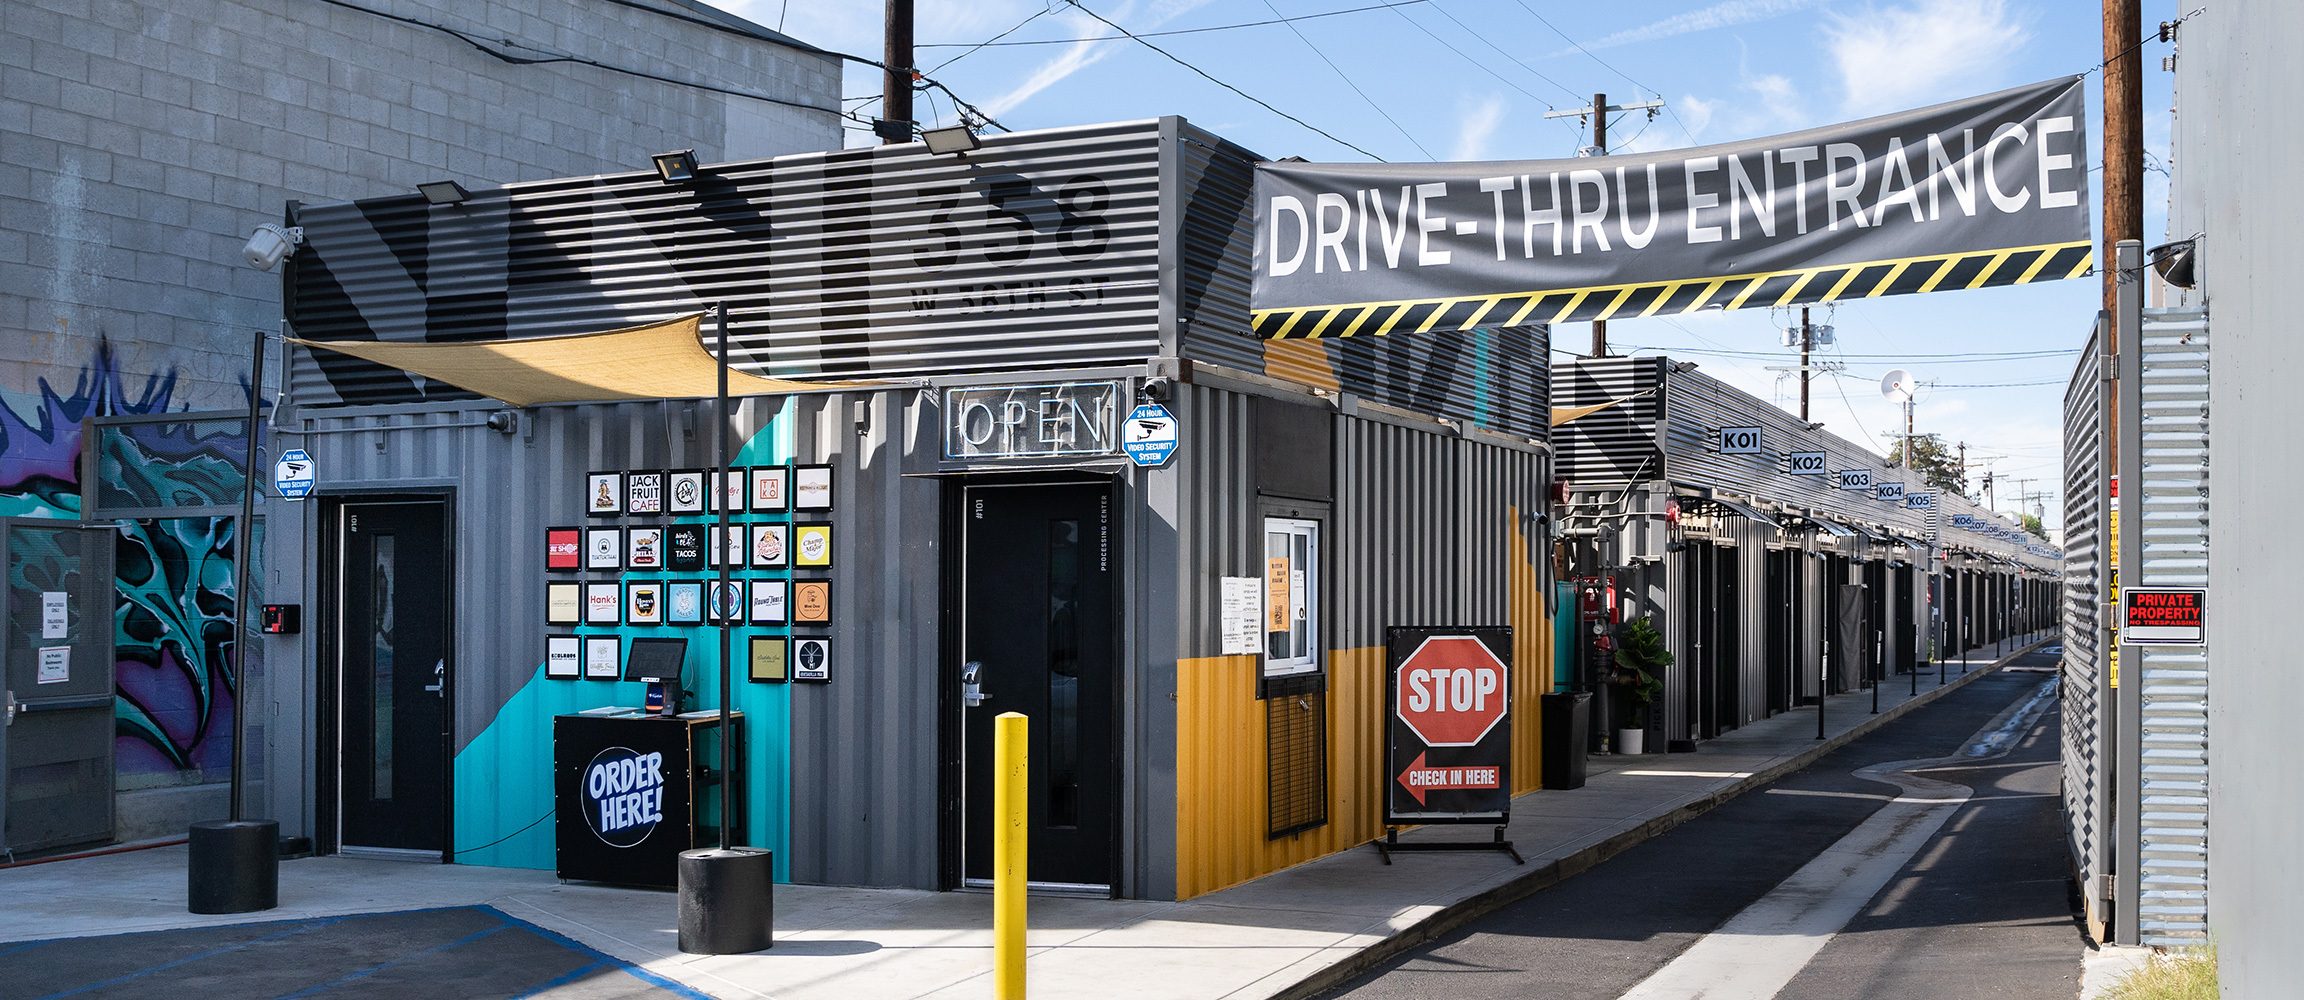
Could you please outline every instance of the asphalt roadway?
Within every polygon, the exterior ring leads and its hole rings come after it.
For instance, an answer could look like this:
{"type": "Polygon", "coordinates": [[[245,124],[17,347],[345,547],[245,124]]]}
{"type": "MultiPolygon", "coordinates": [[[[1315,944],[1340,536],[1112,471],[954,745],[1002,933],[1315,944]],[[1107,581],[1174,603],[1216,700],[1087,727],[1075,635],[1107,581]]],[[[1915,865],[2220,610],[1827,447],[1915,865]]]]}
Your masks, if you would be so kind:
{"type": "MultiPolygon", "coordinates": [[[[1835,751],[1813,764],[1386,964],[1325,995],[1356,1000],[1614,1000],[1641,986],[1641,996],[1816,1000],[1976,997],[2068,1000],[2077,993],[2084,942],[2075,914],[2059,813],[2059,711],[2051,693],[2034,723],[2009,732],[2005,756],[1913,773],[1973,790],[1887,879],[1819,949],[1810,934],[1787,965],[1749,976],[1786,942],[1723,933],[1693,952],[1692,947],[1735,917],[1739,928],[1793,892],[1771,892],[1839,844],[1825,862],[1849,851],[1841,842],[1902,792],[1897,786],[1851,773],[1868,765],[1958,755],[2002,710],[2031,700],[2054,674],[1995,672],[1835,751]],[[1703,983],[1699,990],[1658,989],[1669,964],[1680,981],[1703,983]]],[[[2016,666],[2052,666],[2054,657],[2037,651],[2017,660],[2016,666]]]]}

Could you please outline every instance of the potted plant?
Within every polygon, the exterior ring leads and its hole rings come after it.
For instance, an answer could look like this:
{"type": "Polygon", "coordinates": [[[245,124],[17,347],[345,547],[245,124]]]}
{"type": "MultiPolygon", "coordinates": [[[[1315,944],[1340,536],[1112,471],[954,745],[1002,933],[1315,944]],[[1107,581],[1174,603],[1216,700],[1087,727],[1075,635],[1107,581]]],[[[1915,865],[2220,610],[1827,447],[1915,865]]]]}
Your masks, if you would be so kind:
{"type": "Polygon", "coordinates": [[[1665,647],[1664,635],[1654,626],[1651,616],[1644,616],[1629,623],[1623,628],[1614,657],[1615,666],[1610,679],[1620,685],[1631,708],[1631,727],[1617,730],[1615,736],[1615,746],[1618,753],[1637,754],[1644,752],[1644,739],[1651,703],[1662,693],[1663,685],[1654,673],[1674,663],[1674,657],[1665,647]]]}

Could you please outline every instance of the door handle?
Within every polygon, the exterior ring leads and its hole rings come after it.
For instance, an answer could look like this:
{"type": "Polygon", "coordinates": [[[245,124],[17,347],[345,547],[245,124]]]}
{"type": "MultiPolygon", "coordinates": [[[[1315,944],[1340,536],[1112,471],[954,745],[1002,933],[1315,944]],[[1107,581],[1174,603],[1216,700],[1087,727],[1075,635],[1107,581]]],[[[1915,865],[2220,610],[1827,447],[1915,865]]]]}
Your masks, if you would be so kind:
{"type": "Polygon", "coordinates": [[[981,673],[983,665],[980,661],[967,661],[964,665],[961,679],[962,683],[962,699],[965,707],[978,707],[991,696],[981,692],[981,673]]]}
{"type": "Polygon", "coordinates": [[[12,689],[0,689],[0,728],[12,726],[13,720],[18,710],[18,704],[14,698],[12,689]]]}
{"type": "Polygon", "coordinates": [[[440,695],[444,697],[444,659],[436,662],[434,671],[435,680],[433,684],[425,686],[423,690],[440,695]]]}

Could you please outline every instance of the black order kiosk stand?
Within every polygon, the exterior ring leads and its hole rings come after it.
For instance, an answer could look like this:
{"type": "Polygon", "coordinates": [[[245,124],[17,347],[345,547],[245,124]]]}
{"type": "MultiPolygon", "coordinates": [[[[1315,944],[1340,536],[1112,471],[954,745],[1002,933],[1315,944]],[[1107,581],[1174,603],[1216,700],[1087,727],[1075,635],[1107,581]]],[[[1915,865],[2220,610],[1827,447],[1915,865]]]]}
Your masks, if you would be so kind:
{"type": "MultiPolygon", "coordinates": [[[[649,709],[610,708],[554,717],[557,875],[564,879],[674,888],[680,852],[718,845],[718,818],[706,821],[709,790],[723,780],[732,780],[732,840],[742,843],[745,807],[741,752],[732,767],[717,766],[719,711],[678,713],[677,693],[686,638],[632,638],[624,680],[649,683],[649,709]]],[[[729,713],[734,746],[745,746],[742,713],[729,713]]]]}

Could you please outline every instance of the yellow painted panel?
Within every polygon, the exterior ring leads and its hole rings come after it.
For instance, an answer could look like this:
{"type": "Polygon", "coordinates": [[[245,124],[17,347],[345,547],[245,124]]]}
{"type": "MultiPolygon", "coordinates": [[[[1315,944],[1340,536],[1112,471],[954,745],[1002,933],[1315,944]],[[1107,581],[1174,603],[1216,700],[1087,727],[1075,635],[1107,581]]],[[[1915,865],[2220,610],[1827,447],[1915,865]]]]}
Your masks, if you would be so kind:
{"type": "Polygon", "coordinates": [[[1382,648],[1370,647],[1329,653],[1329,821],[1325,826],[1268,840],[1264,703],[1253,697],[1257,658],[1249,655],[1184,659],[1178,662],[1177,788],[1178,798],[1177,894],[1180,899],[1211,892],[1375,839],[1380,832],[1378,804],[1373,797],[1380,769],[1382,648]]]}
{"type": "MultiPolygon", "coordinates": [[[[1193,658],[1177,661],[1177,897],[1186,899],[1241,883],[1310,860],[1367,843],[1380,836],[1383,732],[1383,649],[1379,646],[1328,651],[1329,820],[1326,825],[1274,840],[1268,838],[1265,704],[1254,697],[1258,658],[1252,655],[1193,658]]],[[[1516,510],[1509,510],[1513,546],[1508,591],[1510,622],[1514,627],[1515,719],[1512,753],[1515,794],[1535,789],[1540,775],[1538,697],[1551,689],[1551,633],[1534,565],[1528,565],[1516,510]]]]}

